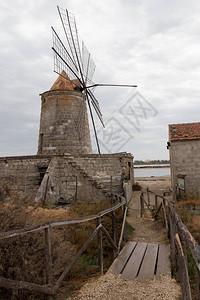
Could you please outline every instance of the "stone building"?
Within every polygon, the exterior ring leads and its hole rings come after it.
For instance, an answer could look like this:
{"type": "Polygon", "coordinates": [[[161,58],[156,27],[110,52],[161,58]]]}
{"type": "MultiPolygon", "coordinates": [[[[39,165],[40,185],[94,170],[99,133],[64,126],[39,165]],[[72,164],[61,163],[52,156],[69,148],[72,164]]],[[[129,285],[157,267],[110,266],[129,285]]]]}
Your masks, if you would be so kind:
{"type": "Polygon", "coordinates": [[[76,199],[80,201],[95,201],[104,199],[110,195],[110,183],[112,175],[113,192],[121,192],[122,184],[122,178],[128,179],[132,186],[133,179],[133,157],[130,153],[100,154],[92,154],[92,148],[91,144],[87,111],[85,99],[76,81],[69,81],[63,78],[61,74],[53,85],[50,90],[41,94],[41,112],[38,151],[37,155],[14,157],[0,157],[0,179],[9,183],[18,191],[28,196],[32,203],[50,204],[71,203],[76,199]]]}
{"type": "Polygon", "coordinates": [[[86,104],[86,100],[80,90],[79,91],[77,85],[77,80],[70,81],[65,79],[69,76],[62,70],[61,76],[59,76],[49,91],[44,92],[41,96],[41,109],[40,128],[39,135],[38,154],[74,153],[83,154],[91,154],[92,152],[88,119],[86,104]]]}
{"type": "Polygon", "coordinates": [[[184,180],[185,188],[185,192],[194,193],[200,193],[200,122],[196,123],[170,124],[169,127],[169,148],[170,158],[171,174],[172,186],[178,183],[178,178],[182,178],[184,180]]]}

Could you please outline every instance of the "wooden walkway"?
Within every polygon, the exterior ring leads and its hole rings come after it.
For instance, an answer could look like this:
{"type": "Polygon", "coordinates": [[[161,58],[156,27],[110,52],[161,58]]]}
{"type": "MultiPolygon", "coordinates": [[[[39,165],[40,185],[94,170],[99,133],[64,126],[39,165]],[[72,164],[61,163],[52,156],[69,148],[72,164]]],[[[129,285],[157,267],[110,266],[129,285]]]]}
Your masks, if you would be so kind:
{"type": "Polygon", "coordinates": [[[126,279],[133,280],[137,279],[139,281],[143,281],[149,279],[153,279],[154,275],[158,276],[162,274],[170,273],[170,265],[169,256],[170,254],[169,249],[170,251],[169,245],[163,244],[147,243],[135,242],[129,241],[122,250],[118,257],[115,260],[111,266],[108,271],[115,274],[121,274],[121,277],[126,279]]]}

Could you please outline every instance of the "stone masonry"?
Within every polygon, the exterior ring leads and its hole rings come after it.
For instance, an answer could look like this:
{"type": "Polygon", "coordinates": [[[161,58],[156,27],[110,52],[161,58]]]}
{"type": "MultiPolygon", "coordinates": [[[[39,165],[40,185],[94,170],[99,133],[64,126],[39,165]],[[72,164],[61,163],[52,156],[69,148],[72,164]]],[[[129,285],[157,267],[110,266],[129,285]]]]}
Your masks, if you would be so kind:
{"type": "Polygon", "coordinates": [[[27,195],[32,203],[46,204],[53,205],[62,203],[66,204],[74,202],[75,198],[79,201],[86,201],[93,202],[104,199],[110,195],[110,184],[112,175],[112,180],[113,192],[122,192],[122,180],[129,180],[133,183],[133,166],[132,162],[133,158],[131,154],[122,153],[116,154],[104,154],[100,155],[94,154],[90,154],[71,156],[73,155],[38,156],[10,157],[0,158],[0,180],[8,182],[15,190],[27,195]]]}
{"type": "MultiPolygon", "coordinates": [[[[92,149],[86,104],[86,100],[83,95],[73,83],[72,81],[68,81],[60,75],[50,90],[41,94],[41,110],[40,125],[38,149],[38,154],[42,154],[79,153],[92,153],[92,149]]],[[[63,70],[62,74],[67,77],[66,73],[63,70]]]]}

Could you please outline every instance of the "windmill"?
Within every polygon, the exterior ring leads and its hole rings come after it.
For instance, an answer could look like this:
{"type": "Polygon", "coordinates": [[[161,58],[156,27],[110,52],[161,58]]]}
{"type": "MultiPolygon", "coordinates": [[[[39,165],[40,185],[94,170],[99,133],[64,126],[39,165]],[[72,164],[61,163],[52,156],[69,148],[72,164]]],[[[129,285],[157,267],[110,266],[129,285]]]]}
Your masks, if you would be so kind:
{"type": "MultiPolygon", "coordinates": [[[[63,43],[56,32],[52,26],[53,45],[52,49],[54,54],[54,72],[60,75],[66,79],[66,80],[71,81],[76,85],[76,89],[82,92],[84,95],[83,99],[87,101],[88,106],[91,118],[98,150],[100,155],[100,148],[98,140],[96,128],[94,119],[92,109],[93,108],[102,125],[104,126],[103,119],[99,103],[95,96],[93,92],[93,88],[100,86],[115,86],[136,87],[136,85],[126,85],[104,84],[96,84],[92,82],[93,75],[96,67],[91,55],[83,42],[80,43],[74,15],[67,10],[62,9],[57,6],[58,11],[63,27],[67,42],[67,48],[63,43]]],[[[76,125],[81,131],[81,114],[79,124],[76,125]]]]}

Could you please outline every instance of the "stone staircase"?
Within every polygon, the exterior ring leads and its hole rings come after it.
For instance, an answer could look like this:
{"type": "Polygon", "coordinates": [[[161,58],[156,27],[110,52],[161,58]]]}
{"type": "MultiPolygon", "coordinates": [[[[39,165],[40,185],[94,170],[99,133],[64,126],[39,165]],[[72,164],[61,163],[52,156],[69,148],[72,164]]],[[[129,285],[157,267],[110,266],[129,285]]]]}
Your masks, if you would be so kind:
{"type": "MultiPolygon", "coordinates": [[[[105,177],[97,176],[92,175],[92,172],[89,172],[89,168],[87,166],[87,171],[84,167],[84,165],[88,164],[88,161],[83,161],[79,162],[78,159],[72,156],[67,156],[67,160],[73,169],[74,168],[84,177],[93,185],[104,193],[106,197],[107,197],[111,196],[110,187],[110,183],[111,177],[109,176],[105,177]]],[[[113,184],[112,182],[113,188],[113,192],[115,192],[114,186],[115,187],[117,187],[119,189],[120,182],[119,177],[115,176],[113,176],[113,184]]]]}

